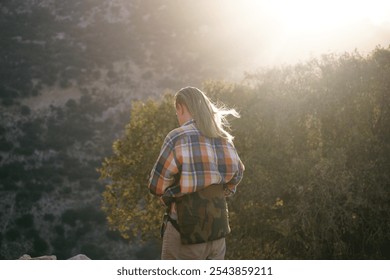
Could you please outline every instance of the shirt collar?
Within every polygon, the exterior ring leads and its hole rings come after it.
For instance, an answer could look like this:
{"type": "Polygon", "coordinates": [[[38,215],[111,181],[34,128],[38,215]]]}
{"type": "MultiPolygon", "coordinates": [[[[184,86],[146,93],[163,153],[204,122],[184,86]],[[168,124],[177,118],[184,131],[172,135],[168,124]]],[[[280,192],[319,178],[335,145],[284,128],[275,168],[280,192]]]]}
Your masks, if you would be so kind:
{"type": "Polygon", "coordinates": [[[195,123],[194,119],[192,119],[188,121],[181,125],[184,126],[185,126],[195,123]]]}

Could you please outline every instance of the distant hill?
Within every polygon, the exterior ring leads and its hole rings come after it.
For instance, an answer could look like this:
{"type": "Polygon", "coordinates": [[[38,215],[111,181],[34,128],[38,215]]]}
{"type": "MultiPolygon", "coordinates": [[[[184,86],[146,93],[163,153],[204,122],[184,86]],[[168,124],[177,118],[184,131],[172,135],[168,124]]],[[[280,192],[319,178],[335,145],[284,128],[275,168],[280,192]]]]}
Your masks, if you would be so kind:
{"type": "Polygon", "coordinates": [[[221,55],[215,47],[216,41],[210,32],[218,22],[212,14],[206,14],[205,20],[199,20],[199,15],[207,9],[207,1],[184,2],[177,0],[166,1],[144,0],[99,0],[93,1],[71,0],[67,1],[35,0],[16,1],[6,0],[0,2],[0,230],[0,259],[16,259],[25,254],[35,256],[55,254],[60,260],[82,252],[93,259],[155,258],[159,255],[153,244],[138,245],[136,241],[131,241],[131,246],[114,232],[109,231],[103,214],[100,209],[101,197],[105,182],[99,181],[96,168],[100,167],[103,158],[111,154],[112,141],[122,134],[129,119],[132,100],[160,96],[167,90],[176,90],[187,85],[201,86],[202,82],[208,79],[229,79],[236,68],[228,56],[221,55]]]}
{"type": "Polygon", "coordinates": [[[143,96],[158,95],[166,88],[176,89],[188,83],[199,85],[204,79],[228,77],[234,64],[230,64],[229,59],[213,49],[213,35],[206,36],[214,23],[197,21],[195,14],[206,4],[185,4],[181,1],[127,1],[123,0],[111,1],[106,0],[88,1],[73,0],[60,2],[56,1],[36,1],[28,0],[20,2],[4,0],[0,5],[0,35],[2,43],[0,51],[0,97],[4,105],[9,105],[20,98],[40,95],[44,91],[54,88],[61,90],[52,91],[53,94],[64,94],[63,89],[72,88],[86,92],[93,92],[95,88],[107,90],[107,94],[143,96]]]}

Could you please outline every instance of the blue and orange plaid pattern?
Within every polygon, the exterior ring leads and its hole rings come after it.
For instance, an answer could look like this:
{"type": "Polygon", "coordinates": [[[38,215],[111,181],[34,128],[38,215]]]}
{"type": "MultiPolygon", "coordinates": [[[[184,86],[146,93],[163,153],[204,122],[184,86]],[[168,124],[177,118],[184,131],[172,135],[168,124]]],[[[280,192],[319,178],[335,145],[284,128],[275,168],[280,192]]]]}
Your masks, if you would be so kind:
{"type": "Polygon", "coordinates": [[[181,126],[171,131],[166,137],[162,146],[160,154],[152,170],[149,181],[149,188],[152,193],[159,196],[165,196],[174,197],[179,195],[198,191],[205,187],[215,184],[224,184],[228,195],[236,192],[236,188],[243,176],[244,166],[239,157],[233,144],[222,138],[210,138],[203,136],[197,128],[194,121],[191,120],[181,126]]]}

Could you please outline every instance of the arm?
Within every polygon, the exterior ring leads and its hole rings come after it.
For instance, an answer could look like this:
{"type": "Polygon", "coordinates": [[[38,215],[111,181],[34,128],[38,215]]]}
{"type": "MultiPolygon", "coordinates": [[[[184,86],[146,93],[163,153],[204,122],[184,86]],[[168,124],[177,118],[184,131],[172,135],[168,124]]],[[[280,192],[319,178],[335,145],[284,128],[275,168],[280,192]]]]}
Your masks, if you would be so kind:
{"type": "Polygon", "coordinates": [[[167,188],[175,184],[176,180],[175,179],[179,172],[174,156],[173,147],[168,137],[166,137],[158,158],[150,174],[149,183],[148,187],[151,193],[158,196],[162,196],[167,188]]]}

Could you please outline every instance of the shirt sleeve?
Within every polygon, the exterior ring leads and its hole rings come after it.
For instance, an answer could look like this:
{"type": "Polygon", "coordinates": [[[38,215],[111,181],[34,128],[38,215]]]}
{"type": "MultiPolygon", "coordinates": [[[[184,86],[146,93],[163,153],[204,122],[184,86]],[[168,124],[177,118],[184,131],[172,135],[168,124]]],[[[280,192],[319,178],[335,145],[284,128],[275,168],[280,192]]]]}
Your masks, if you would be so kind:
{"type": "Polygon", "coordinates": [[[158,158],[152,170],[150,175],[148,188],[152,194],[160,196],[163,195],[166,189],[171,186],[175,184],[175,175],[177,175],[179,171],[175,159],[173,150],[173,146],[168,135],[165,139],[158,158]]]}
{"type": "Polygon", "coordinates": [[[237,186],[241,181],[243,177],[243,173],[245,169],[245,167],[241,160],[240,160],[238,156],[237,155],[238,164],[238,168],[233,177],[230,181],[225,184],[225,196],[229,196],[232,195],[236,192],[237,186]]]}

